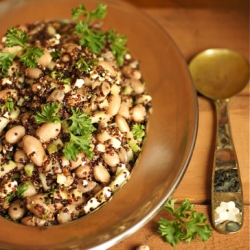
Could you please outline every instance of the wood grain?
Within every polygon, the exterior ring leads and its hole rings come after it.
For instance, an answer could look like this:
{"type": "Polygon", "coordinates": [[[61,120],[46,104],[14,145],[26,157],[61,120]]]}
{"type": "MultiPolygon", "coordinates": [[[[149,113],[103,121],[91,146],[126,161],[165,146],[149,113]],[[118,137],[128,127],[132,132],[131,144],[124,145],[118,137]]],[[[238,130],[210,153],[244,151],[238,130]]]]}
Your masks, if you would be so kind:
{"type": "MultiPolygon", "coordinates": [[[[235,50],[249,59],[249,0],[243,0],[238,1],[232,0],[223,1],[213,0],[194,0],[190,1],[184,0],[124,0],[139,8],[152,18],[156,22],[169,34],[180,50],[184,58],[188,63],[193,56],[202,50],[214,47],[223,47],[235,50]]],[[[182,243],[174,248],[164,242],[162,238],[156,233],[157,229],[157,222],[160,217],[169,218],[169,213],[162,211],[143,227],[131,236],[109,249],[110,250],[135,250],[138,245],[143,244],[147,244],[151,250],[179,249],[200,250],[220,249],[221,250],[245,250],[250,248],[249,243],[249,208],[250,204],[249,189],[249,84],[240,94],[232,98],[229,105],[230,113],[231,128],[240,168],[244,193],[245,215],[243,228],[239,233],[231,235],[224,235],[213,231],[212,236],[207,242],[203,243],[198,239],[190,244],[182,243]]],[[[210,208],[211,170],[213,155],[213,149],[215,141],[215,110],[212,102],[198,95],[199,115],[199,121],[197,139],[193,155],[186,173],[182,181],[173,196],[180,201],[187,198],[194,204],[197,211],[205,213],[210,223],[210,208]]]]}

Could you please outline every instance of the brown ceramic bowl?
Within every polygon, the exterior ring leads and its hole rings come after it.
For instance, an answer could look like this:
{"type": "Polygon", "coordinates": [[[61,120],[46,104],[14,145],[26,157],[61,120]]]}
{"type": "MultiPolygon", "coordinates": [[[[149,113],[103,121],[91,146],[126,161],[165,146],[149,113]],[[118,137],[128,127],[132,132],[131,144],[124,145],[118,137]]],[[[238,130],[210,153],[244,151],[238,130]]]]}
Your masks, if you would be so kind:
{"type": "MultiPolygon", "coordinates": [[[[191,80],[187,66],[179,50],[169,36],[155,23],[147,16],[130,5],[117,0],[101,1],[107,5],[108,14],[104,21],[104,29],[114,28],[121,33],[126,34],[129,41],[128,45],[132,55],[140,60],[142,73],[146,81],[148,90],[153,99],[153,113],[150,117],[147,138],[141,155],[133,171],[129,180],[117,194],[103,207],[91,214],[67,224],[46,228],[39,228],[29,227],[11,222],[1,217],[0,222],[0,248],[24,250],[33,249],[106,249],[110,247],[135,232],[151,219],[162,207],[164,203],[174,192],[181,180],[187,168],[195,143],[198,119],[196,94],[191,80]]],[[[71,19],[71,9],[82,3],[90,10],[95,8],[100,0],[5,0],[0,6],[0,35],[3,35],[7,28],[19,24],[44,19],[71,19]]]]}

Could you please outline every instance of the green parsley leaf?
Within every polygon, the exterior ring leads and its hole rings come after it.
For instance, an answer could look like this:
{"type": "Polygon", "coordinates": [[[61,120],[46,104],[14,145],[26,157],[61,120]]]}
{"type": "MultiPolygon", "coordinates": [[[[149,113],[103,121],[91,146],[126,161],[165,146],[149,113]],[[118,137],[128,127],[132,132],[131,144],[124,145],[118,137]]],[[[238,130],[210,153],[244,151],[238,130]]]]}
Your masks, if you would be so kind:
{"type": "Polygon", "coordinates": [[[36,58],[40,58],[43,54],[43,49],[36,47],[28,47],[27,46],[26,51],[23,55],[20,56],[20,61],[24,64],[29,67],[37,67],[38,64],[37,63],[36,58]]]}
{"type": "Polygon", "coordinates": [[[102,32],[98,30],[94,30],[89,28],[87,22],[79,21],[76,25],[75,29],[75,33],[81,35],[80,40],[79,42],[81,46],[84,46],[91,50],[94,53],[98,55],[104,46],[105,42],[105,33],[102,32]]]}
{"type": "Polygon", "coordinates": [[[122,65],[124,61],[124,57],[127,51],[126,43],[127,41],[127,37],[124,35],[117,35],[115,30],[113,29],[109,31],[108,36],[108,42],[111,43],[111,47],[110,45],[111,50],[115,57],[117,62],[118,66],[121,66],[122,65]]]}
{"type": "Polygon", "coordinates": [[[66,143],[63,149],[63,152],[67,159],[70,160],[76,160],[76,156],[82,152],[83,151],[87,157],[87,158],[92,159],[94,155],[93,150],[93,149],[90,145],[90,140],[91,138],[83,136],[76,136],[72,133],[70,133],[70,141],[66,143]]]}
{"type": "Polygon", "coordinates": [[[71,108],[72,115],[70,117],[63,119],[60,118],[58,111],[61,107],[61,104],[55,102],[46,104],[43,108],[41,112],[37,112],[34,117],[37,123],[52,122],[60,122],[64,128],[69,134],[70,138],[69,142],[65,143],[62,151],[68,160],[75,160],[77,155],[83,151],[88,158],[90,159],[94,156],[93,149],[90,144],[92,136],[92,132],[95,131],[95,127],[92,125],[90,117],[77,108],[71,108]]]}
{"type": "Polygon", "coordinates": [[[31,184],[29,182],[25,182],[20,185],[18,185],[17,192],[18,196],[22,197],[24,192],[29,188],[27,187],[31,184]]]}
{"type": "Polygon", "coordinates": [[[12,66],[14,58],[15,58],[16,54],[12,54],[8,53],[0,52],[0,68],[2,71],[2,77],[4,77],[8,76],[8,69],[12,66]]]}
{"type": "Polygon", "coordinates": [[[17,52],[12,54],[3,52],[0,52],[0,69],[2,70],[3,76],[3,77],[7,76],[8,68],[12,65],[13,61],[17,54],[21,52],[23,52],[23,53],[20,57],[20,61],[25,65],[29,67],[37,67],[38,63],[37,65],[36,59],[42,56],[44,52],[43,49],[37,47],[33,47],[27,44],[29,40],[27,33],[24,31],[19,30],[15,28],[12,28],[7,31],[6,36],[6,44],[8,47],[19,46],[21,47],[20,51],[17,52]]]}
{"type": "Polygon", "coordinates": [[[71,120],[71,124],[68,128],[70,131],[76,135],[81,135],[87,137],[85,138],[89,137],[94,130],[95,132],[95,128],[92,124],[91,120],[87,114],[83,113],[77,108],[76,109],[72,108],[71,107],[72,114],[73,115],[66,120],[71,120]]]}
{"type": "Polygon", "coordinates": [[[59,122],[60,120],[60,114],[59,116],[58,112],[61,107],[61,104],[55,103],[57,102],[51,102],[53,103],[48,103],[44,105],[41,112],[37,112],[34,118],[37,123],[52,122],[50,123],[59,122]]]}
{"type": "Polygon", "coordinates": [[[135,139],[140,139],[144,137],[145,135],[145,126],[141,124],[137,123],[133,125],[132,130],[133,135],[137,138],[135,139]]]}
{"type": "Polygon", "coordinates": [[[8,30],[6,34],[6,44],[8,47],[12,47],[18,45],[22,47],[25,47],[25,44],[29,42],[29,39],[26,32],[24,31],[19,30],[15,28],[12,28],[8,30]]]}
{"type": "Polygon", "coordinates": [[[7,100],[6,100],[4,105],[2,105],[0,109],[1,109],[2,112],[5,110],[10,113],[10,112],[14,111],[15,106],[14,102],[12,98],[7,98],[7,100]]]}
{"type": "Polygon", "coordinates": [[[70,141],[65,144],[63,151],[64,155],[65,153],[66,158],[70,160],[74,160],[76,159],[76,155],[83,151],[89,159],[93,158],[94,152],[93,154],[93,149],[90,144],[90,141],[92,137],[92,132],[95,131],[95,127],[92,125],[90,117],[87,114],[83,113],[78,109],[71,108],[72,113],[71,117],[67,118],[66,120],[70,122],[70,126],[65,126],[64,122],[63,125],[70,134],[70,141]]]}
{"type": "Polygon", "coordinates": [[[88,74],[92,69],[94,65],[97,65],[97,61],[93,59],[90,59],[82,57],[76,62],[76,67],[80,72],[84,73],[84,72],[88,74]]]}
{"type": "Polygon", "coordinates": [[[15,192],[11,192],[5,197],[5,201],[10,202],[15,196],[15,192]]]}
{"type": "Polygon", "coordinates": [[[193,209],[195,206],[191,204],[189,200],[183,200],[176,210],[174,206],[176,201],[173,199],[169,199],[165,205],[163,209],[167,211],[174,216],[174,220],[170,221],[162,218],[158,221],[159,226],[158,229],[158,233],[163,236],[165,240],[173,246],[177,244],[182,241],[190,242],[192,240],[196,239],[198,234],[202,241],[206,241],[211,235],[212,230],[209,224],[206,224],[207,220],[204,214],[197,212],[193,209]]]}
{"type": "Polygon", "coordinates": [[[96,18],[98,19],[102,19],[106,16],[107,12],[106,9],[106,5],[104,5],[101,3],[99,3],[96,9],[91,12],[87,11],[83,4],[80,4],[77,8],[73,9],[72,8],[72,12],[73,20],[75,20],[79,18],[82,13],[85,18],[86,16],[86,22],[87,22],[96,18]]]}

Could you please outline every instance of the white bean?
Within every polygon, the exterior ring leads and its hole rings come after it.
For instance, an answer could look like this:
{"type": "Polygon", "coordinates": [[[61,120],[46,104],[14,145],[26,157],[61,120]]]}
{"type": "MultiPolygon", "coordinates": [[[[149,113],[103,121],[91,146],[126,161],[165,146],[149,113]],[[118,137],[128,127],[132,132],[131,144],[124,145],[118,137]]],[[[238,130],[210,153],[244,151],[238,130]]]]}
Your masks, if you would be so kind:
{"type": "Polygon", "coordinates": [[[29,182],[28,187],[24,192],[22,195],[25,199],[25,197],[30,197],[36,195],[37,194],[37,190],[36,189],[32,183],[30,183],[29,182]]]}
{"type": "Polygon", "coordinates": [[[108,114],[112,116],[116,115],[118,112],[120,108],[121,103],[121,99],[120,95],[110,95],[109,100],[109,105],[107,111],[108,114]]]}
{"type": "Polygon", "coordinates": [[[83,162],[83,158],[86,156],[84,155],[86,154],[82,153],[76,156],[76,160],[75,161],[71,160],[70,163],[70,170],[72,170],[76,168],[82,164],[83,162]]]}
{"type": "Polygon", "coordinates": [[[24,151],[22,150],[16,150],[14,156],[14,161],[17,163],[23,163],[27,162],[28,158],[24,151]]]}
{"type": "Polygon", "coordinates": [[[23,137],[23,149],[26,154],[34,164],[38,166],[42,166],[42,164],[46,157],[45,149],[43,147],[40,141],[36,138],[32,136],[28,135],[27,135],[23,137]]]}
{"type": "Polygon", "coordinates": [[[130,82],[133,89],[136,94],[141,94],[145,91],[145,87],[143,83],[137,79],[131,79],[130,82]]]}
{"type": "Polygon", "coordinates": [[[88,165],[82,165],[84,166],[80,166],[77,168],[75,174],[76,172],[77,177],[82,178],[86,178],[90,175],[91,169],[92,168],[88,165]]]}
{"type": "Polygon", "coordinates": [[[100,61],[99,60],[98,65],[103,67],[106,71],[108,71],[111,76],[115,77],[117,74],[117,72],[114,68],[109,62],[105,61],[100,61]]]}
{"type": "Polygon", "coordinates": [[[106,164],[111,167],[116,167],[120,162],[120,160],[118,154],[116,152],[112,152],[112,154],[104,153],[103,152],[102,157],[106,164]]]}
{"type": "Polygon", "coordinates": [[[45,218],[46,216],[46,220],[53,220],[54,216],[53,213],[46,203],[45,199],[44,194],[36,194],[36,195],[29,197],[26,200],[27,204],[26,205],[27,209],[35,215],[40,218],[45,218]]]}
{"type": "Polygon", "coordinates": [[[22,139],[25,134],[25,128],[23,126],[19,125],[18,125],[16,126],[15,126],[8,130],[6,134],[5,133],[5,137],[6,141],[12,144],[14,144],[18,142],[22,139]]]}
{"type": "Polygon", "coordinates": [[[87,181],[83,179],[79,179],[78,182],[77,188],[81,190],[83,194],[84,193],[87,193],[93,190],[94,188],[97,184],[95,181],[87,181]]]}
{"type": "Polygon", "coordinates": [[[78,207],[74,204],[69,204],[71,205],[67,205],[60,210],[57,216],[57,220],[59,224],[67,223],[68,222],[74,220],[72,219],[76,219],[79,215],[80,211],[81,210],[76,208],[78,207]]]}
{"type": "Polygon", "coordinates": [[[0,91],[0,99],[5,100],[7,100],[7,98],[12,97],[10,98],[17,99],[18,97],[18,91],[13,89],[7,89],[0,91]]]}
{"type": "Polygon", "coordinates": [[[48,223],[47,221],[37,217],[38,216],[30,216],[32,215],[24,217],[21,221],[21,223],[27,226],[44,226],[45,224],[49,224],[48,223]]]}
{"type": "Polygon", "coordinates": [[[104,142],[110,139],[111,137],[108,132],[104,130],[104,131],[96,135],[98,136],[96,137],[98,141],[103,142],[104,142]]]}
{"type": "Polygon", "coordinates": [[[141,122],[145,119],[146,115],[146,109],[143,105],[139,104],[138,104],[130,110],[130,112],[134,121],[137,122],[141,122]]]}
{"type": "Polygon", "coordinates": [[[43,74],[42,70],[38,68],[27,68],[25,71],[26,74],[29,78],[36,79],[42,76],[43,74]]]}
{"type": "Polygon", "coordinates": [[[4,117],[0,117],[0,132],[2,132],[2,131],[7,125],[10,121],[8,121],[10,120],[4,117]]]}
{"type": "Polygon", "coordinates": [[[61,123],[57,122],[58,123],[52,123],[46,122],[48,123],[45,123],[40,127],[36,130],[36,134],[39,138],[41,142],[48,142],[57,137],[61,130],[61,123]]]}
{"type": "Polygon", "coordinates": [[[93,169],[94,176],[97,181],[104,183],[108,183],[110,182],[110,178],[111,178],[109,173],[107,169],[104,166],[100,165],[96,165],[93,169]]]}
{"type": "Polygon", "coordinates": [[[21,200],[20,199],[13,201],[10,205],[8,211],[9,216],[14,220],[17,220],[23,217],[26,211],[26,209],[24,205],[24,202],[21,200]]]}
{"type": "Polygon", "coordinates": [[[141,74],[139,70],[133,68],[128,65],[127,65],[123,67],[122,70],[123,74],[127,77],[133,79],[139,79],[141,78],[141,74]]]}
{"type": "Polygon", "coordinates": [[[36,58],[37,63],[42,66],[45,67],[46,67],[50,64],[52,60],[52,56],[51,55],[47,49],[44,49],[44,52],[42,56],[38,58],[36,58]]]}
{"type": "Polygon", "coordinates": [[[129,126],[127,122],[124,117],[118,114],[117,113],[115,120],[116,123],[119,128],[119,129],[122,133],[127,132],[131,131],[130,130],[129,126]]]}
{"type": "Polygon", "coordinates": [[[55,101],[62,102],[63,100],[65,95],[64,91],[59,89],[55,89],[49,96],[48,95],[47,102],[57,102],[55,101]]]}
{"type": "Polygon", "coordinates": [[[104,82],[101,87],[102,91],[102,93],[105,95],[103,96],[107,96],[110,92],[110,88],[111,90],[110,84],[108,82],[104,82]]]}
{"type": "Polygon", "coordinates": [[[8,70],[8,75],[12,76],[16,73],[14,72],[19,72],[20,68],[20,66],[19,62],[15,61],[14,61],[12,65],[8,70]]]}
{"type": "Polygon", "coordinates": [[[15,46],[2,48],[4,49],[1,51],[4,52],[12,54],[16,53],[22,50],[22,47],[18,45],[15,46]]]}

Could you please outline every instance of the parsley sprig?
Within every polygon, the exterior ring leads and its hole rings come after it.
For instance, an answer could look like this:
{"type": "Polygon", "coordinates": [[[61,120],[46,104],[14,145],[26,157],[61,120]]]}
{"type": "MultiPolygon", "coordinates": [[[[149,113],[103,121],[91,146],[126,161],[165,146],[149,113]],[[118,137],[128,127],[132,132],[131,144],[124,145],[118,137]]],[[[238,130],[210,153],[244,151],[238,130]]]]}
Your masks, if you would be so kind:
{"type": "Polygon", "coordinates": [[[137,138],[135,139],[140,139],[144,137],[145,135],[145,126],[142,124],[137,123],[133,125],[132,127],[132,131],[133,135],[137,138]]]}
{"type": "Polygon", "coordinates": [[[127,43],[127,37],[124,35],[123,34],[121,35],[116,34],[116,31],[113,29],[109,31],[108,36],[108,41],[111,45],[110,46],[111,50],[115,57],[118,65],[120,66],[122,65],[124,61],[124,57],[127,52],[126,41],[127,43]]]}
{"type": "Polygon", "coordinates": [[[81,3],[78,8],[72,9],[72,13],[73,19],[74,20],[78,19],[82,14],[85,18],[84,22],[82,20],[77,23],[75,29],[75,33],[81,35],[80,38],[80,45],[85,46],[90,49],[93,53],[98,54],[99,54],[103,47],[104,47],[105,41],[105,33],[99,30],[89,28],[89,21],[91,21],[95,19],[99,19],[99,20],[103,19],[106,15],[107,14],[106,9],[106,5],[99,3],[96,9],[91,12],[87,11],[81,3]]]}
{"type": "Polygon", "coordinates": [[[101,3],[99,3],[96,9],[91,12],[87,11],[81,3],[78,8],[72,9],[73,20],[78,20],[82,14],[85,19],[77,22],[75,29],[76,34],[80,35],[80,45],[85,46],[93,52],[93,53],[98,54],[101,52],[105,45],[106,39],[109,46],[116,59],[118,66],[122,65],[124,60],[124,56],[127,51],[126,45],[127,39],[125,35],[118,35],[114,29],[113,29],[106,33],[102,31],[95,29],[89,27],[89,22],[95,19],[101,20],[105,17],[107,13],[106,6],[101,3]]]}
{"type": "Polygon", "coordinates": [[[198,212],[194,210],[194,205],[190,203],[190,201],[186,199],[175,209],[175,205],[176,201],[175,199],[169,199],[162,209],[167,211],[174,216],[174,220],[167,220],[161,217],[158,222],[159,226],[158,229],[158,233],[163,236],[165,240],[173,246],[174,246],[183,241],[189,242],[196,239],[198,234],[202,241],[206,241],[211,235],[212,230],[209,224],[207,224],[207,220],[204,214],[198,212]]]}
{"type": "Polygon", "coordinates": [[[39,48],[36,46],[34,47],[28,44],[29,40],[29,38],[26,32],[27,31],[22,31],[15,28],[12,28],[7,31],[6,36],[6,43],[7,47],[20,46],[21,48],[20,50],[14,53],[0,52],[0,68],[2,71],[3,76],[7,76],[8,74],[8,70],[13,63],[13,61],[18,54],[20,54],[20,62],[21,62],[28,67],[37,67],[37,63],[36,59],[42,56],[44,52],[43,53],[43,49],[39,48]]]}
{"type": "Polygon", "coordinates": [[[92,132],[95,131],[95,127],[92,125],[90,117],[86,114],[82,112],[77,108],[71,108],[71,116],[62,120],[58,112],[62,107],[62,105],[55,102],[46,104],[43,108],[41,112],[37,112],[35,116],[36,123],[53,122],[60,122],[64,128],[70,135],[70,140],[64,144],[63,150],[62,150],[64,154],[68,160],[75,160],[77,155],[83,151],[89,159],[93,158],[94,154],[93,149],[90,142],[92,137],[92,132]]]}
{"type": "Polygon", "coordinates": [[[10,113],[13,111],[14,111],[15,107],[15,104],[12,98],[7,98],[7,99],[4,104],[0,107],[1,112],[4,112],[5,110],[10,113]]]}

